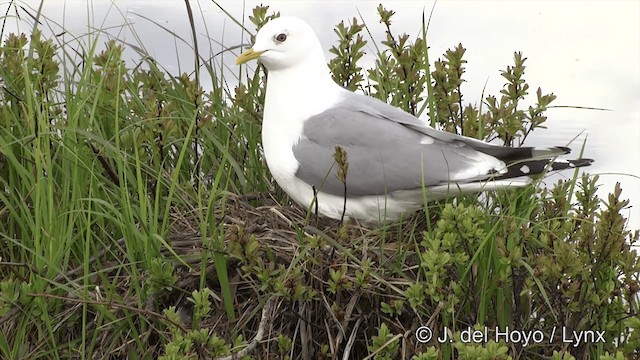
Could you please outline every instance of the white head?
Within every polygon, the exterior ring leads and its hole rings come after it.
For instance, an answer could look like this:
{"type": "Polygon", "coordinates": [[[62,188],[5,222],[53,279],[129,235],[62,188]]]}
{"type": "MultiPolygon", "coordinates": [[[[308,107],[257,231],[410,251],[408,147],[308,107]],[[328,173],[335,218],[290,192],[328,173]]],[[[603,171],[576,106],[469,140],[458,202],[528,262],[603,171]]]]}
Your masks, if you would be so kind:
{"type": "Polygon", "coordinates": [[[326,64],[324,55],[319,40],[310,26],[304,21],[295,17],[281,17],[270,21],[261,28],[257,34],[253,47],[243,53],[237,58],[236,63],[241,64],[254,59],[259,59],[270,71],[291,68],[311,61],[326,64]]]}

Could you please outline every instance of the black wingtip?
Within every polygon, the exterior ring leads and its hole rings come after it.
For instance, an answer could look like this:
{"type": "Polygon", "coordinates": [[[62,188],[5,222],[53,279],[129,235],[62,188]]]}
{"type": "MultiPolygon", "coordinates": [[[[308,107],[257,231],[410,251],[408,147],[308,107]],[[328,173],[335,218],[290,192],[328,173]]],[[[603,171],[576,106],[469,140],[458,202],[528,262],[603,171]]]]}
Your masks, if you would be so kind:
{"type": "Polygon", "coordinates": [[[586,159],[581,159],[569,160],[569,163],[574,165],[576,167],[590,166],[595,160],[594,159],[584,158],[586,159]]]}
{"type": "Polygon", "coordinates": [[[591,165],[595,160],[587,158],[585,159],[559,160],[560,161],[551,162],[548,160],[531,160],[509,165],[507,172],[502,174],[496,178],[505,179],[526,176],[532,176],[550,171],[567,170],[591,165]]]}
{"type": "Polygon", "coordinates": [[[552,163],[551,169],[554,170],[562,170],[575,168],[588,166],[592,164],[594,161],[593,159],[587,159],[575,159],[571,160],[559,161],[552,163]]]}
{"type": "Polygon", "coordinates": [[[560,150],[565,154],[567,154],[571,153],[571,149],[567,147],[556,146],[555,148],[559,149],[560,150]]]}

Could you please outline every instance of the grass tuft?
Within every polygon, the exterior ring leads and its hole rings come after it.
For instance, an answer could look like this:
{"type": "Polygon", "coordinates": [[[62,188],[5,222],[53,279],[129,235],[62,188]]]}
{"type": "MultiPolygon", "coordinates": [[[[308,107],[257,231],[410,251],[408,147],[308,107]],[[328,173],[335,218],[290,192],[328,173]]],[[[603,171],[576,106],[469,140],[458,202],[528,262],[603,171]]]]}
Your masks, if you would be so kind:
{"type": "MultiPolygon", "coordinates": [[[[198,56],[197,67],[214,79],[211,91],[204,91],[196,75],[169,76],[141,46],[114,40],[101,44],[95,34],[46,36],[38,28],[49,20],[38,10],[21,9],[34,19],[31,35],[3,34],[0,54],[0,359],[97,358],[327,359],[331,358],[410,359],[617,359],[637,357],[640,346],[639,281],[640,260],[633,248],[640,235],[627,229],[622,210],[629,206],[618,184],[605,200],[597,197],[598,177],[580,173],[549,188],[532,187],[425,204],[425,210],[395,223],[374,228],[315,217],[312,210],[295,207],[273,181],[264,164],[259,139],[266,69],[241,67],[237,72],[239,84],[231,89],[223,75],[226,64],[198,56]],[[498,333],[507,329],[541,336],[544,341],[509,341],[498,333]],[[138,66],[127,67],[122,55],[127,46],[141,54],[138,66]],[[488,341],[470,342],[464,337],[476,329],[488,335],[488,341]],[[602,331],[603,341],[578,341],[575,334],[593,334],[602,331]],[[418,335],[428,326],[434,337],[423,342],[418,335]]],[[[521,145],[532,131],[541,131],[554,95],[535,91],[535,106],[522,108],[530,87],[523,77],[526,57],[516,51],[513,64],[501,73],[507,83],[499,95],[486,95],[480,107],[464,103],[460,85],[464,80],[465,48],[459,44],[430,65],[424,23],[418,39],[392,32],[393,11],[377,8],[387,39],[367,39],[361,34],[369,25],[354,20],[336,25],[337,42],[329,65],[336,81],[349,88],[386,101],[418,116],[428,107],[431,123],[438,128],[511,146],[521,145]],[[367,40],[375,43],[375,67],[366,70],[360,64],[367,40]]],[[[264,6],[254,8],[249,20],[255,30],[277,15],[264,6]]],[[[336,152],[346,170],[347,156],[336,152]]]]}

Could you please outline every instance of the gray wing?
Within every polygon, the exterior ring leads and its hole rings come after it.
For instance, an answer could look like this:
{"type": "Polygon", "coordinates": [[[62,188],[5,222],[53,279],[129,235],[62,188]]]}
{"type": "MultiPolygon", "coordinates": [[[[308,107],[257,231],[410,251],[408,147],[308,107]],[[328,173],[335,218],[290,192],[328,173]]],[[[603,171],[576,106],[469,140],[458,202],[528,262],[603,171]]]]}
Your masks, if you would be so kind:
{"type": "Polygon", "coordinates": [[[466,139],[483,146],[493,146],[480,141],[438,131],[425,126],[420,120],[396,108],[372,98],[350,93],[345,101],[333,108],[309,118],[304,124],[301,138],[292,150],[300,165],[295,176],[327,193],[343,196],[345,187],[338,178],[333,156],[336,146],[341,146],[347,153],[349,167],[347,174],[347,192],[349,196],[380,195],[402,190],[418,189],[423,185],[430,186],[452,182],[465,182],[481,180],[500,172],[506,171],[504,162],[477,150],[466,143],[466,139]]]}
{"type": "Polygon", "coordinates": [[[387,120],[401,124],[415,131],[441,141],[451,143],[463,144],[481,152],[495,157],[504,162],[514,162],[522,160],[551,158],[556,156],[571,153],[571,148],[557,146],[551,147],[508,147],[491,144],[480,140],[442,131],[426,126],[423,122],[412,115],[386,103],[374,98],[349,92],[347,96],[348,101],[354,104],[353,109],[358,109],[375,117],[383,118],[387,120]]]}

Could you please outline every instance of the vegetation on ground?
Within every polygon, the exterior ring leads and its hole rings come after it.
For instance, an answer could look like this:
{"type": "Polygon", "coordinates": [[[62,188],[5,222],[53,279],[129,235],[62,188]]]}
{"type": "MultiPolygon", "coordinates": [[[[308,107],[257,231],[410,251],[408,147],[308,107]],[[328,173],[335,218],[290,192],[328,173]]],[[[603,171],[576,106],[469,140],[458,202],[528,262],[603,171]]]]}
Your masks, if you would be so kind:
{"type": "MultiPolygon", "coordinates": [[[[261,66],[237,68],[237,79],[225,79],[218,58],[200,58],[200,68],[214,79],[211,90],[204,91],[196,76],[167,74],[149,55],[141,52],[139,66],[127,66],[122,55],[126,45],[115,40],[102,45],[94,34],[46,36],[38,29],[49,20],[37,11],[17,7],[34,18],[32,34],[1,34],[0,70],[0,358],[261,359],[623,359],[640,357],[639,258],[631,246],[639,241],[638,231],[630,231],[621,212],[628,204],[617,185],[604,200],[597,196],[598,178],[577,171],[551,188],[531,187],[426,203],[424,211],[392,224],[372,227],[320,218],[291,203],[269,175],[260,148],[260,128],[266,73],[261,66]],[[468,341],[474,330],[486,335],[480,341],[468,341]],[[432,329],[432,339],[424,341],[425,327],[432,329]]],[[[351,19],[336,26],[337,41],[329,65],[335,80],[349,89],[375,96],[418,116],[426,113],[434,127],[511,146],[521,145],[532,131],[542,131],[554,94],[531,90],[524,77],[526,59],[520,52],[502,73],[506,83],[499,95],[488,95],[477,104],[462,97],[465,47],[455,46],[434,63],[429,63],[425,27],[416,39],[393,32],[393,12],[379,7],[380,25],[351,19]],[[366,40],[367,26],[384,26],[388,38],[366,40]],[[375,67],[363,70],[361,63],[366,48],[375,49],[375,67]]],[[[256,7],[249,18],[255,31],[272,17],[267,7],[256,7]]]]}

